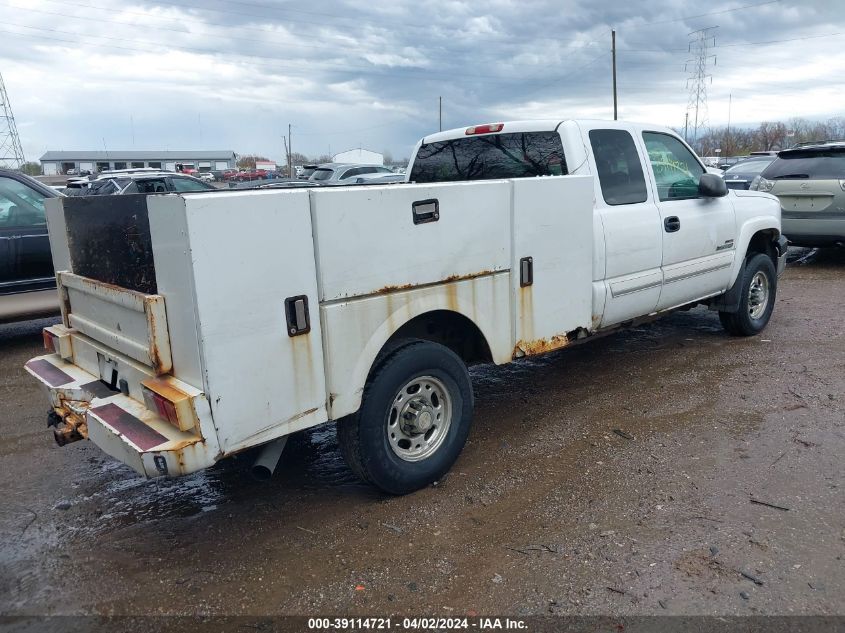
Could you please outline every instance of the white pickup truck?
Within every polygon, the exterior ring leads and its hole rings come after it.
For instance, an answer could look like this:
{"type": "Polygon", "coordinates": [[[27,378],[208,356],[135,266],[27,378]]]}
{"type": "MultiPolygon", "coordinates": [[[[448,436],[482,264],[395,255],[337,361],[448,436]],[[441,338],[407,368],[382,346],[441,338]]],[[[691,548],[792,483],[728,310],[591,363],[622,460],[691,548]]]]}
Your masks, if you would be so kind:
{"type": "Polygon", "coordinates": [[[106,452],[149,477],[192,473],[244,449],[264,445],[257,462],[270,474],[288,434],[335,420],[343,453],[355,473],[388,493],[405,494],[440,478],[457,458],[470,431],[474,396],[466,365],[479,362],[503,363],[570,345],[701,302],[718,311],[725,329],[732,335],[753,335],[766,326],[774,306],[777,278],[785,259],[778,200],[768,194],[728,190],[669,129],[618,122],[566,120],[493,124],[444,132],[423,139],[415,150],[408,178],[417,184],[59,199],[48,204],[48,224],[62,308],[62,324],[44,329],[48,354],[28,361],[25,368],[47,388],[58,442],[88,438],[106,452]]]}

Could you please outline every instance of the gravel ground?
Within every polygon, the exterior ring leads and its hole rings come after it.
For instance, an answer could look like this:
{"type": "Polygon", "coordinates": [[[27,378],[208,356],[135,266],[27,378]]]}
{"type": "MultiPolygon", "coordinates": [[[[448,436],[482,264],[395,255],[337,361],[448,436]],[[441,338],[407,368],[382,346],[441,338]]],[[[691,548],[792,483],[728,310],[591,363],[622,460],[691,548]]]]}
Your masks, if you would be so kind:
{"type": "Polygon", "coordinates": [[[21,365],[40,351],[40,330],[49,320],[0,326],[0,464],[0,614],[362,614],[456,615],[473,614],[808,614],[845,615],[845,343],[845,251],[814,252],[787,267],[772,321],[761,336],[738,340],[724,335],[715,314],[700,308],[571,349],[501,367],[480,367],[472,370],[478,405],[469,444],[449,475],[436,485],[405,498],[386,497],[356,481],[339,457],[333,427],[298,435],[285,452],[284,462],[270,482],[259,485],[248,477],[249,455],[224,462],[207,472],[176,480],[144,480],[85,441],[59,449],[45,425],[46,399],[21,365]]]}

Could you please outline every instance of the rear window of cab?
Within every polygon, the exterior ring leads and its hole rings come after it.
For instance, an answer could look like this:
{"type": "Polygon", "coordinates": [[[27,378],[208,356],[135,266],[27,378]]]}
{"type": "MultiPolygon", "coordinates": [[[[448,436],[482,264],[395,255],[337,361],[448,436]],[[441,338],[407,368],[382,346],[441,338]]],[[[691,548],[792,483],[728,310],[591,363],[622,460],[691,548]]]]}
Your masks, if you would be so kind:
{"type": "Polygon", "coordinates": [[[541,176],[563,175],[568,174],[560,135],[556,132],[524,132],[486,135],[440,141],[421,145],[414,160],[410,180],[418,183],[536,177],[541,176]]]}

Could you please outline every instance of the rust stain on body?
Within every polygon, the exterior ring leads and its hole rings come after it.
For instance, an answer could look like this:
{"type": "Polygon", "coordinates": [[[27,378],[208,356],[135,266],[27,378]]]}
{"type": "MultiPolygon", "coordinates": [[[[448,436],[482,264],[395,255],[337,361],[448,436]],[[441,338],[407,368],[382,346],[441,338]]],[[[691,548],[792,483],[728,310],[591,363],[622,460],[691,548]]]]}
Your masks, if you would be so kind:
{"type": "Polygon", "coordinates": [[[498,271],[490,270],[484,270],[478,272],[461,275],[455,274],[434,282],[429,282],[418,284],[413,283],[398,285],[390,285],[384,286],[374,291],[374,294],[387,294],[407,290],[418,287],[424,287],[444,283],[451,283],[451,282],[468,280],[492,274],[498,271]]]}
{"type": "Polygon", "coordinates": [[[565,334],[555,335],[548,339],[524,340],[520,340],[517,342],[513,352],[513,358],[517,358],[523,356],[529,356],[543,353],[559,349],[568,345],[570,342],[569,336],[565,334]]]}

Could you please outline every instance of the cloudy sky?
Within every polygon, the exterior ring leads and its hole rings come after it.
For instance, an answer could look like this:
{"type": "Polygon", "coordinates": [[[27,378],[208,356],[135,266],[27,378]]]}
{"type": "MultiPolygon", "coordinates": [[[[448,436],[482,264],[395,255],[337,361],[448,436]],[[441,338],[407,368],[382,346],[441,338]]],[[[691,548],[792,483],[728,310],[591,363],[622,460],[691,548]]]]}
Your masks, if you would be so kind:
{"type": "Polygon", "coordinates": [[[438,96],[443,96],[443,129],[490,121],[532,118],[612,117],[610,31],[617,30],[619,117],[683,127],[688,98],[687,84],[690,32],[717,25],[711,44],[708,120],[715,125],[727,123],[729,112],[732,124],[845,115],[845,15],[841,0],[591,0],[489,0],[485,3],[449,0],[321,0],[314,2],[279,0],[0,0],[0,64],[27,158],[36,160],[45,150],[104,149],[230,149],[240,153],[260,153],[280,160],[284,153],[282,137],[291,123],[294,150],[313,155],[363,147],[405,158],[418,138],[438,129],[438,96]]]}

